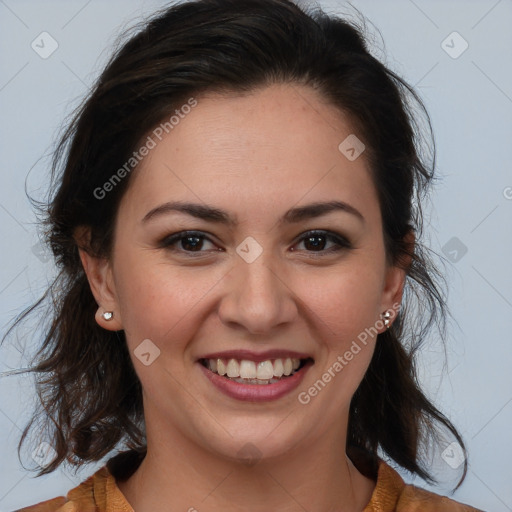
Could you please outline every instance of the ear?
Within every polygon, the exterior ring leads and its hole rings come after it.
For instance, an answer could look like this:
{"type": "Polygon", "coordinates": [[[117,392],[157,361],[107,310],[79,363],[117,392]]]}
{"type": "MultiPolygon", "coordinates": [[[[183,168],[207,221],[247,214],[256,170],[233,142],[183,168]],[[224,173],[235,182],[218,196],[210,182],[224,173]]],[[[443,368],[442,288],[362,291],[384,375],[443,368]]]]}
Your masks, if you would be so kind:
{"type": "Polygon", "coordinates": [[[404,238],[403,242],[404,246],[404,251],[395,264],[389,266],[386,272],[384,287],[382,295],[381,310],[383,312],[389,311],[391,315],[390,319],[391,324],[399,311],[402,300],[405,283],[408,272],[412,262],[412,255],[414,254],[415,238],[415,233],[411,230],[404,238]]]}
{"type": "Polygon", "coordinates": [[[114,331],[122,330],[122,323],[119,306],[116,293],[112,270],[110,261],[106,258],[94,256],[90,248],[90,228],[86,227],[80,227],[75,230],[75,237],[79,250],[79,255],[93,295],[99,307],[95,315],[96,322],[103,328],[107,330],[114,331]],[[110,320],[106,320],[102,314],[106,312],[112,312],[113,316],[110,320]]]}

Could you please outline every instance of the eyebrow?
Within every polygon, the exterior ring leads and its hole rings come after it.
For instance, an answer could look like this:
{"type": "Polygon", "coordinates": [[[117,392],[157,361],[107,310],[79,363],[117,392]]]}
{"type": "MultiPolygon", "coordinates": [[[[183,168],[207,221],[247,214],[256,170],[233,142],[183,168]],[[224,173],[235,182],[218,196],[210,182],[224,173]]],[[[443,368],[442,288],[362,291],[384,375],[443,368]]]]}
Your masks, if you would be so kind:
{"type": "MultiPolygon", "coordinates": [[[[186,202],[168,202],[150,210],[141,221],[145,223],[157,217],[174,212],[183,213],[202,220],[234,227],[238,224],[238,218],[225,211],[215,207],[206,205],[186,202]]],[[[319,202],[291,209],[279,220],[279,224],[291,224],[319,217],[337,211],[345,212],[354,216],[363,222],[365,221],[364,216],[355,208],[347,203],[340,201],[332,201],[328,202],[319,202]]]]}

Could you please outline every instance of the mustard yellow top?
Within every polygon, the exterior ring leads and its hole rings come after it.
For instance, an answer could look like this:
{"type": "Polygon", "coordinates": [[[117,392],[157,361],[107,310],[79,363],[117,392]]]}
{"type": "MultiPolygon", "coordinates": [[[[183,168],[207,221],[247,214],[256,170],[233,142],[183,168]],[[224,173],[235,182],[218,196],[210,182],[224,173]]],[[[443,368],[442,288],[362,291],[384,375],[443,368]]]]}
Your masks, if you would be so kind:
{"type": "MultiPolygon", "coordinates": [[[[370,501],[363,512],[483,512],[478,509],[454,501],[414,486],[405,483],[399,474],[382,460],[379,460],[378,474],[376,485],[370,501]]],[[[116,484],[116,478],[109,472],[108,467],[104,466],[78,486],[68,492],[67,497],[58,497],[35,505],[20,509],[14,512],[135,512],[116,484]]]]}

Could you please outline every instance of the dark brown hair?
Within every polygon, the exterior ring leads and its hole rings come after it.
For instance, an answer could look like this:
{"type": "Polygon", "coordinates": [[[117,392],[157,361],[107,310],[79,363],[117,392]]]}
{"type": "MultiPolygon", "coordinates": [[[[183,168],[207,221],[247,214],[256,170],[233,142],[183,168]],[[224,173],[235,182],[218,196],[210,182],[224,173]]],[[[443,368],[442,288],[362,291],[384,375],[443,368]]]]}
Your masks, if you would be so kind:
{"type": "MultiPolygon", "coordinates": [[[[444,430],[452,434],[466,452],[461,437],[447,418],[432,404],[419,387],[414,356],[432,326],[444,333],[446,303],[441,279],[428,251],[420,244],[423,220],[420,206],[434,177],[434,143],[427,112],[414,90],[370,53],[362,32],[355,23],[327,15],[318,9],[307,12],[288,0],[192,0],[169,7],[151,18],[123,45],[117,49],[89,95],[77,111],[55,151],[52,172],[53,193],[45,210],[48,240],[59,270],[58,277],[42,299],[24,315],[49,302],[50,310],[44,340],[30,371],[35,374],[41,407],[23,433],[20,448],[33,425],[41,425],[58,455],[39,474],[51,473],[65,460],[76,466],[101,459],[121,445],[144,452],[145,442],[141,388],[129,356],[123,331],[115,333],[101,329],[93,318],[97,307],[84,273],[73,234],[79,225],[91,228],[90,252],[100,257],[109,257],[116,211],[131,177],[121,180],[101,199],[96,192],[126,163],[147,134],[188,100],[205,92],[244,93],[275,83],[301,84],[317,90],[334,108],[348,115],[367,148],[366,153],[379,197],[388,261],[399,266],[410,258],[403,307],[390,330],[379,335],[369,368],[351,402],[346,450],[362,450],[375,462],[380,449],[399,465],[429,481],[434,481],[423,459],[427,445],[444,430]],[[406,235],[412,231],[416,236],[416,246],[405,243],[406,235]]],[[[460,486],[468,469],[465,461],[460,486]]]]}

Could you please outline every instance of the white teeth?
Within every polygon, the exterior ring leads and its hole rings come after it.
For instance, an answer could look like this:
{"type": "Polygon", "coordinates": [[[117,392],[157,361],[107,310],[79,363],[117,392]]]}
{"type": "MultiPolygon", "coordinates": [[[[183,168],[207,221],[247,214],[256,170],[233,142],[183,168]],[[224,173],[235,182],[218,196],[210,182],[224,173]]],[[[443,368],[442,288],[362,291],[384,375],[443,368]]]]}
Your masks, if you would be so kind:
{"type": "Polygon", "coordinates": [[[231,379],[238,383],[245,384],[253,384],[262,385],[273,384],[277,382],[281,379],[273,378],[269,380],[260,380],[256,378],[254,379],[250,379],[234,378],[236,379],[231,379]]]}
{"type": "Polygon", "coordinates": [[[287,358],[284,362],[284,375],[289,376],[291,373],[293,369],[293,367],[292,362],[290,358],[287,358]]]}
{"type": "Polygon", "coordinates": [[[230,359],[228,363],[226,368],[227,374],[228,377],[233,378],[240,377],[240,366],[238,362],[234,359],[230,359]]]}
{"type": "MultiPolygon", "coordinates": [[[[226,365],[225,365],[223,360],[221,359],[217,359],[216,363],[217,365],[217,373],[222,376],[226,374],[226,365]]],[[[210,363],[211,365],[211,361],[216,361],[214,360],[210,360],[210,363]]],[[[214,371],[213,368],[212,371],[214,371]]]]}
{"type": "Polygon", "coordinates": [[[277,377],[282,377],[283,373],[284,375],[284,370],[283,361],[280,359],[276,359],[274,362],[274,376],[277,377]]]}
{"type": "Polygon", "coordinates": [[[252,361],[242,360],[240,363],[240,377],[246,379],[255,379],[258,375],[258,378],[260,378],[258,374],[257,376],[256,364],[252,361]]]}
{"type": "Polygon", "coordinates": [[[272,378],[273,376],[273,367],[272,362],[267,360],[268,361],[259,362],[257,366],[257,378],[261,380],[268,380],[272,378]]]}
{"type": "Polygon", "coordinates": [[[222,376],[226,376],[238,382],[254,384],[262,384],[278,382],[281,377],[285,376],[289,376],[297,370],[300,366],[300,359],[296,358],[288,358],[262,361],[257,363],[249,360],[241,360],[231,359],[227,360],[218,358],[220,359],[209,359],[206,363],[208,368],[213,372],[222,376]]]}

